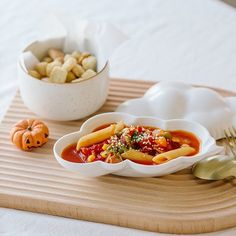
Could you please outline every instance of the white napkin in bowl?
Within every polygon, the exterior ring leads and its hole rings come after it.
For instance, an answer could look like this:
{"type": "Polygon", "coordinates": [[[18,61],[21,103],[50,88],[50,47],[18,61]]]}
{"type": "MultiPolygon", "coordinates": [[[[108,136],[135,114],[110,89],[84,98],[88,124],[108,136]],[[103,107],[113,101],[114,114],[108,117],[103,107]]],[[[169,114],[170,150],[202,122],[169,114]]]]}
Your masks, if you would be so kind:
{"type": "Polygon", "coordinates": [[[32,69],[40,60],[47,53],[48,49],[53,48],[61,48],[65,53],[70,53],[76,50],[81,51],[85,51],[89,52],[93,54],[97,57],[98,65],[98,71],[102,69],[113,53],[122,43],[128,39],[126,35],[114,26],[109,23],[103,22],[98,23],[98,22],[73,18],[68,16],[60,20],[56,17],[52,15],[42,21],[38,31],[38,41],[34,42],[24,49],[24,50],[20,56],[19,62],[21,67],[25,70],[32,69]]]}

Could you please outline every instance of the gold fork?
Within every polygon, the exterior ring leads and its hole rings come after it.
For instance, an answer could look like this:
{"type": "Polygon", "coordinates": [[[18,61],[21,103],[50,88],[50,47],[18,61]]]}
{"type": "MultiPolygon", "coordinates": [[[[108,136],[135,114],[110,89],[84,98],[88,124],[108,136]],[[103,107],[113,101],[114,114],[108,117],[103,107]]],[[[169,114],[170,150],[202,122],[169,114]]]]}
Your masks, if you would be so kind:
{"type": "Polygon", "coordinates": [[[236,128],[232,127],[225,130],[224,129],[225,139],[226,149],[226,153],[229,154],[228,150],[228,148],[233,155],[219,155],[208,157],[201,161],[195,164],[192,170],[194,175],[199,178],[203,179],[212,180],[217,180],[224,179],[230,177],[236,177],[236,128]]]}
{"type": "Polygon", "coordinates": [[[227,130],[224,130],[224,132],[226,140],[227,148],[228,146],[230,150],[233,155],[234,158],[236,158],[236,150],[235,152],[236,148],[236,129],[234,127],[230,127],[232,128],[228,128],[227,130]]]}

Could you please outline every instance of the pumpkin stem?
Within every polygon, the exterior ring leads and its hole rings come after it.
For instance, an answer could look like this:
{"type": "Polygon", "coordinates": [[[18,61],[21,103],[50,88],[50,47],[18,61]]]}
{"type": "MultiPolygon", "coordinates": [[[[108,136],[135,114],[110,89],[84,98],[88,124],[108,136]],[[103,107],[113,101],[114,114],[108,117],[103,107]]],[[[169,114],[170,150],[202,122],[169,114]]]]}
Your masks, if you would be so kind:
{"type": "Polygon", "coordinates": [[[30,131],[32,131],[32,127],[29,126],[27,129],[30,131]]]}

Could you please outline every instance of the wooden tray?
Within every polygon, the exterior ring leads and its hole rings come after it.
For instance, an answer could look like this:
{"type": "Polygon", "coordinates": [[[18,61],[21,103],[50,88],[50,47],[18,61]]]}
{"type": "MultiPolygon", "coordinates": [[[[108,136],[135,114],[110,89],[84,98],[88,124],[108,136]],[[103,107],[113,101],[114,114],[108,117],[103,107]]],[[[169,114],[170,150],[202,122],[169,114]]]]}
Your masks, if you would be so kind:
{"type": "MultiPolygon", "coordinates": [[[[23,104],[18,92],[0,126],[0,206],[66,217],[110,224],[152,231],[170,233],[200,233],[221,230],[229,227],[236,226],[236,180],[210,182],[194,178],[188,170],[160,178],[133,178],[117,177],[112,175],[96,178],[89,178],[81,177],[62,168],[55,160],[52,153],[52,147],[56,139],[67,133],[78,130],[83,121],[65,122],[54,122],[46,121],[51,131],[50,141],[43,147],[30,152],[22,152],[15,148],[9,141],[9,131],[12,124],[23,118],[36,117],[23,104]]],[[[128,99],[139,97],[154,83],[150,82],[119,80],[114,78],[111,82],[109,96],[107,102],[99,112],[113,111],[120,103],[128,99]]],[[[231,92],[217,90],[225,96],[236,95],[231,92]]]]}

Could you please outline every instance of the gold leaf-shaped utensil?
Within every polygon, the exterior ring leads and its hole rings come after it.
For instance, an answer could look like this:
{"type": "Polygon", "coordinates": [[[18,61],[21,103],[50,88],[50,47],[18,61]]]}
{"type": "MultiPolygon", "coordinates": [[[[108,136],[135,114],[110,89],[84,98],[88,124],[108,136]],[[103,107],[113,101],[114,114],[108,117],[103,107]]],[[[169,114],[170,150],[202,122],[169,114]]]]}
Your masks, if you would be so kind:
{"type": "Polygon", "coordinates": [[[194,165],[192,171],[193,175],[199,178],[209,180],[217,180],[224,179],[230,177],[236,177],[236,129],[233,127],[226,130],[224,130],[225,136],[226,152],[231,152],[227,154],[232,154],[231,156],[229,155],[219,155],[208,157],[194,165]]]}

